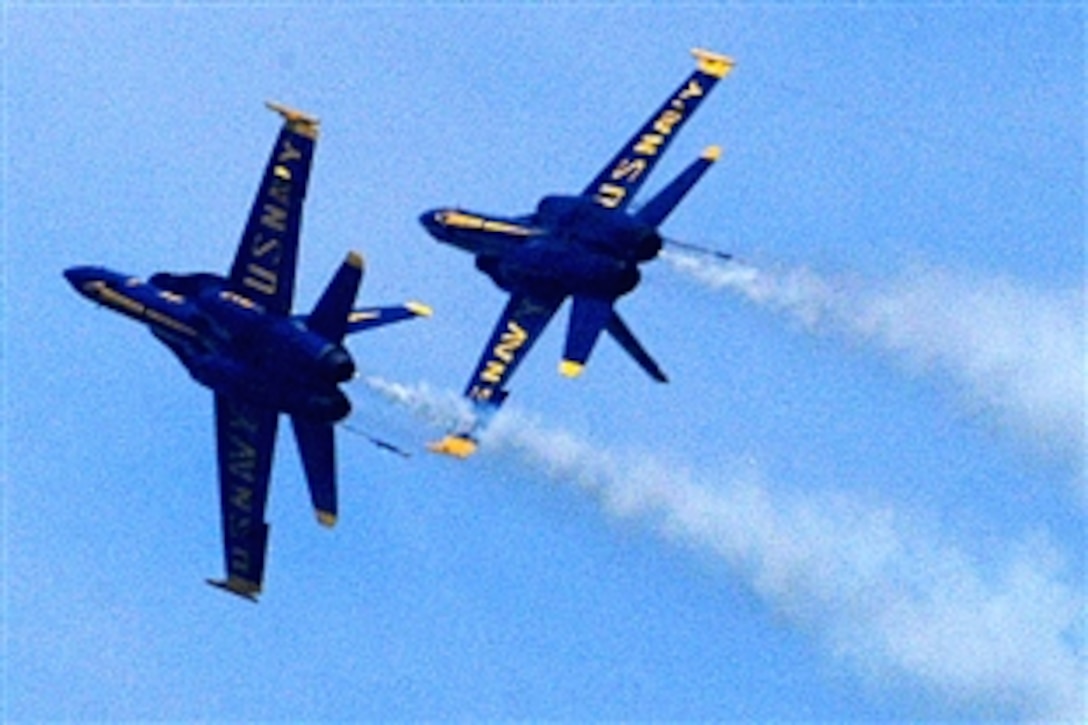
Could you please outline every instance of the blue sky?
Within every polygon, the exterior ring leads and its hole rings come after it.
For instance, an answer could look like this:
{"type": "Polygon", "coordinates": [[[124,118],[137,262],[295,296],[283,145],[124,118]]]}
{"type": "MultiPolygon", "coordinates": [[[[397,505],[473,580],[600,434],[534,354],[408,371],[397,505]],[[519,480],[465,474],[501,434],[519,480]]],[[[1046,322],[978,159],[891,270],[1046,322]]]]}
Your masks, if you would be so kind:
{"type": "Polygon", "coordinates": [[[4,12],[4,536],[5,720],[224,719],[1084,719],[1086,704],[1086,476],[1084,468],[1085,12],[1072,7],[916,7],[567,4],[150,4],[8,3],[4,12]],[[135,274],[227,269],[279,121],[261,105],[275,98],[323,119],[304,224],[296,305],[309,307],[349,247],[368,257],[362,303],[424,299],[435,318],[354,338],[351,348],[367,377],[352,385],[353,425],[417,451],[409,460],[382,453],[346,430],[339,438],[342,522],[332,533],[314,524],[294,446],[282,436],[270,499],[271,540],[265,596],[256,608],[201,584],[221,571],[210,396],[142,328],[86,304],[60,277],[67,265],[97,263],[135,274]],[[694,45],[730,54],[738,64],[681,134],[644,192],[648,196],[712,142],[725,147],[723,158],[665,225],[668,236],[735,252],[730,266],[671,253],[645,270],[643,285],[618,306],[672,380],[656,386],[607,339],[577,382],[557,377],[564,313],[514,377],[512,397],[477,458],[463,463],[427,455],[421,446],[441,432],[504,300],[466,255],[430,241],[415,217],[443,204],[511,214],[530,210],[544,193],[578,191],[689,71],[694,45]]]}

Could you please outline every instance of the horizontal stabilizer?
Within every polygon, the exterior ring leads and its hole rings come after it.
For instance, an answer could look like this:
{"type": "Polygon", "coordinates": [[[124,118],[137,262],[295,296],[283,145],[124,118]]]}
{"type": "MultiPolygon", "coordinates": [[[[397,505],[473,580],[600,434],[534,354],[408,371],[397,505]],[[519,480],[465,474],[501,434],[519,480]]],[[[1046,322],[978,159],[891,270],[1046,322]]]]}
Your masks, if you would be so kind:
{"type": "Polygon", "coordinates": [[[257,596],[260,592],[260,587],[256,583],[237,577],[232,576],[226,580],[219,580],[207,579],[206,582],[210,585],[238,596],[254,603],[258,602],[257,596]]]}
{"type": "Polygon", "coordinates": [[[580,374],[602,332],[608,324],[613,313],[611,300],[593,297],[575,296],[573,301],[563,359],[559,366],[560,373],[567,377],[575,377],[580,374]]]}
{"type": "Polygon", "coordinates": [[[707,148],[699,158],[693,162],[677,177],[643,206],[635,216],[641,221],[654,228],[659,226],[720,156],[720,147],[712,146],[707,148]]]}
{"type": "Polygon", "coordinates": [[[430,307],[422,303],[413,301],[401,305],[352,310],[349,314],[347,320],[347,333],[350,334],[363,331],[406,320],[430,316],[434,313],[430,307]]]}
{"type": "Polygon", "coordinates": [[[362,256],[355,252],[350,252],[326,288],[311,314],[306,319],[307,328],[332,342],[341,342],[347,330],[349,314],[355,301],[362,278],[364,265],[362,256]]]}
{"type": "Polygon", "coordinates": [[[312,503],[319,522],[324,526],[331,527],[335,525],[337,518],[336,465],[335,460],[334,431],[331,424],[309,421],[292,415],[291,420],[310,491],[312,503]]]}
{"type": "Polygon", "coordinates": [[[658,365],[649,355],[617,313],[613,312],[608,324],[607,329],[610,334],[633,359],[655,380],[662,383],[667,382],[667,378],[658,365]]]}

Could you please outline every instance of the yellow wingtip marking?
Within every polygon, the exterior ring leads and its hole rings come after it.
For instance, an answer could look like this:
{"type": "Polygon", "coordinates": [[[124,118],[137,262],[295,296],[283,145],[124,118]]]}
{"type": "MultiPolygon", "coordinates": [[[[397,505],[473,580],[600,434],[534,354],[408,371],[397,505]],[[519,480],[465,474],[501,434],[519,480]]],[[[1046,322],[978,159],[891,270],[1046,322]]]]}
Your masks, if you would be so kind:
{"type": "Polygon", "coordinates": [[[578,377],[584,371],[584,365],[575,361],[567,360],[562,360],[559,365],[559,373],[564,376],[570,378],[578,377]]]}
{"type": "Polygon", "coordinates": [[[266,101],[266,107],[282,116],[291,129],[297,133],[315,140],[318,134],[319,119],[315,116],[274,101],[266,101]]]}
{"type": "Polygon", "coordinates": [[[316,513],[318,521],[321,525],[330,528],[334,527],[337,521],[337,516],[332,513],[318,510],[316,513]]]}
{"type": "Polygon", "coordinates": [[[348,252],[345,263],[357,269],[363,269],[365,262],[363,256],[359,253],[353,250],[348,252]]]}
{"type": "Polygon", "coordinates": [[[433,452],[454,457],[460,459],[465,459],[474,454],[478,446],[476,442],[467,436],[449,435],[439,441],[428,444],[427,448],[433,452]]]}
{"type": "Polygon", "coordinates": [[[715,52],[700,48],[694,48],[691,52],[696,59],[699,70],[716,78],[722,78],[734,67],[735,61],[729,57],[715,52]]]}
{"type": "Polygon", "coordinates": [[[701,157],[712,162],[716,162],[720,157],[722,153],[721,147],[717,145],[712,145],[704,149],[701,157]]]}
{"type": "Polygon", "coordinates": [[[429,317],[433,315],[433,309],[429,306],[423,303],[416,301],[411,301],[405,304],[405,308],[410,312],[418,316],[429,317]]]}

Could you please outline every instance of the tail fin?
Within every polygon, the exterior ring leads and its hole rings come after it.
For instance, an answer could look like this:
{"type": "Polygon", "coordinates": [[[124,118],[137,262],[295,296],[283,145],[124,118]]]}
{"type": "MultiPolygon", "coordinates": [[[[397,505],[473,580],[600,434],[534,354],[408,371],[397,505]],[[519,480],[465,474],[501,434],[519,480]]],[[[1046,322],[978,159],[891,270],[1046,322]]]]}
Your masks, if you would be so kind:
{"type": "Polygon", "coordinates": [[[362,256],[353,250],[348,255],[326,288],[311,314],[306,319],[307,328],[333,342],[341,342],[348,328],[348,319],[362,280],[364,265],[362,256]]]}
{"type": "Polygon", "coordinates": [[[667,382],[667,378],[658,365],[642,346],[613,307],[613,301],[598,298],[574,297],[564,357],[560,365],[560,372],[569,377],[575,377],[580,374],[602,331],[607,331],[650,377],[659,382],[667,382]]]}
{"type": "Polygon", "coordinates": [[[568,377],[575,377],[580,375],[601,333],[608,324],[613,313],[611,300],[593,297],[575,296],[572,301],[572,305],[563,359],[559,367],[560,373],[568,377]]]}
{"type": "Polygon", "coordinates": [[[716,146],[710,146],[676,178],[642,207],[635,216],[639,220],[655,228],[661,224],[716,160],[720,157],[721,149],[716,146]]]}
{"type": "Polygon", "coordinates": [[[313,506],[319,522],[324,526],[331,527],[335,525],[338,511],[337,504],[335,451],[333,426],[329,423],[309,421],[292,415],[291,421],[305,471],[313,506]]]}

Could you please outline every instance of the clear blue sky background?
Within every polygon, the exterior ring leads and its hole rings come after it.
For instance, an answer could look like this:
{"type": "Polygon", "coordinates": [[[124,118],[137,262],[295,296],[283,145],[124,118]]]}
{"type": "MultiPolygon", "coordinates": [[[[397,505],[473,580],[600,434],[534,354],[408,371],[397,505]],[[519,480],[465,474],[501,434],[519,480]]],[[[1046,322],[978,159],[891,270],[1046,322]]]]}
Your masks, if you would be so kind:
{"type": "Polygon", "coordinates": [[[4,718],[8,720],[517,718],[644,719],[1085,718],[1086,702],[1084,399],[1085,13],[1073,7],[728,7],[723,4],[194,4],[122,6],[7,2],[4,12],[4,718]],[[409,460],[382,453],[347,431],[340,436],[342,520],[332,533],[315,525],[292,441],[282,435],[270,500],[271,544],[264,599],[255,607],[202,585],[221,570],[211,397],[139,326],[86,304],[60,277],[64,266],[93,262],[137,274],[226,269],[280,120],[261,106],[272,98],[316,113],[323,123],[303,230],[297,305],[309,307],[348,248],[362,249],[369,262],[362,303],[425,299],[436,317],[352,340],[362,370],[396,387],[407,408],[356,382],[353,424],[417,451],[409,460]],[[557,377],[564,313],[515,377],[508,411],[479,457],[464,464],[425,454],[421,444],[441,432],[428,417],[461,390],[504,299],[465,255],[429,240],[415,217],[446,203],[505,214],[529,211],[543,193],[578,191],[690,70],[693,45],[732,54],[739,62],[679,138],[645,191],[652,192],[711,142],[725,146],[723,159],[665,225],[669,236],[733,250],[742,264],[684,266],[684,257],[655,262],[620,309],[673,381],[656,386],[607,339],[578,382],[557,377]]]}

